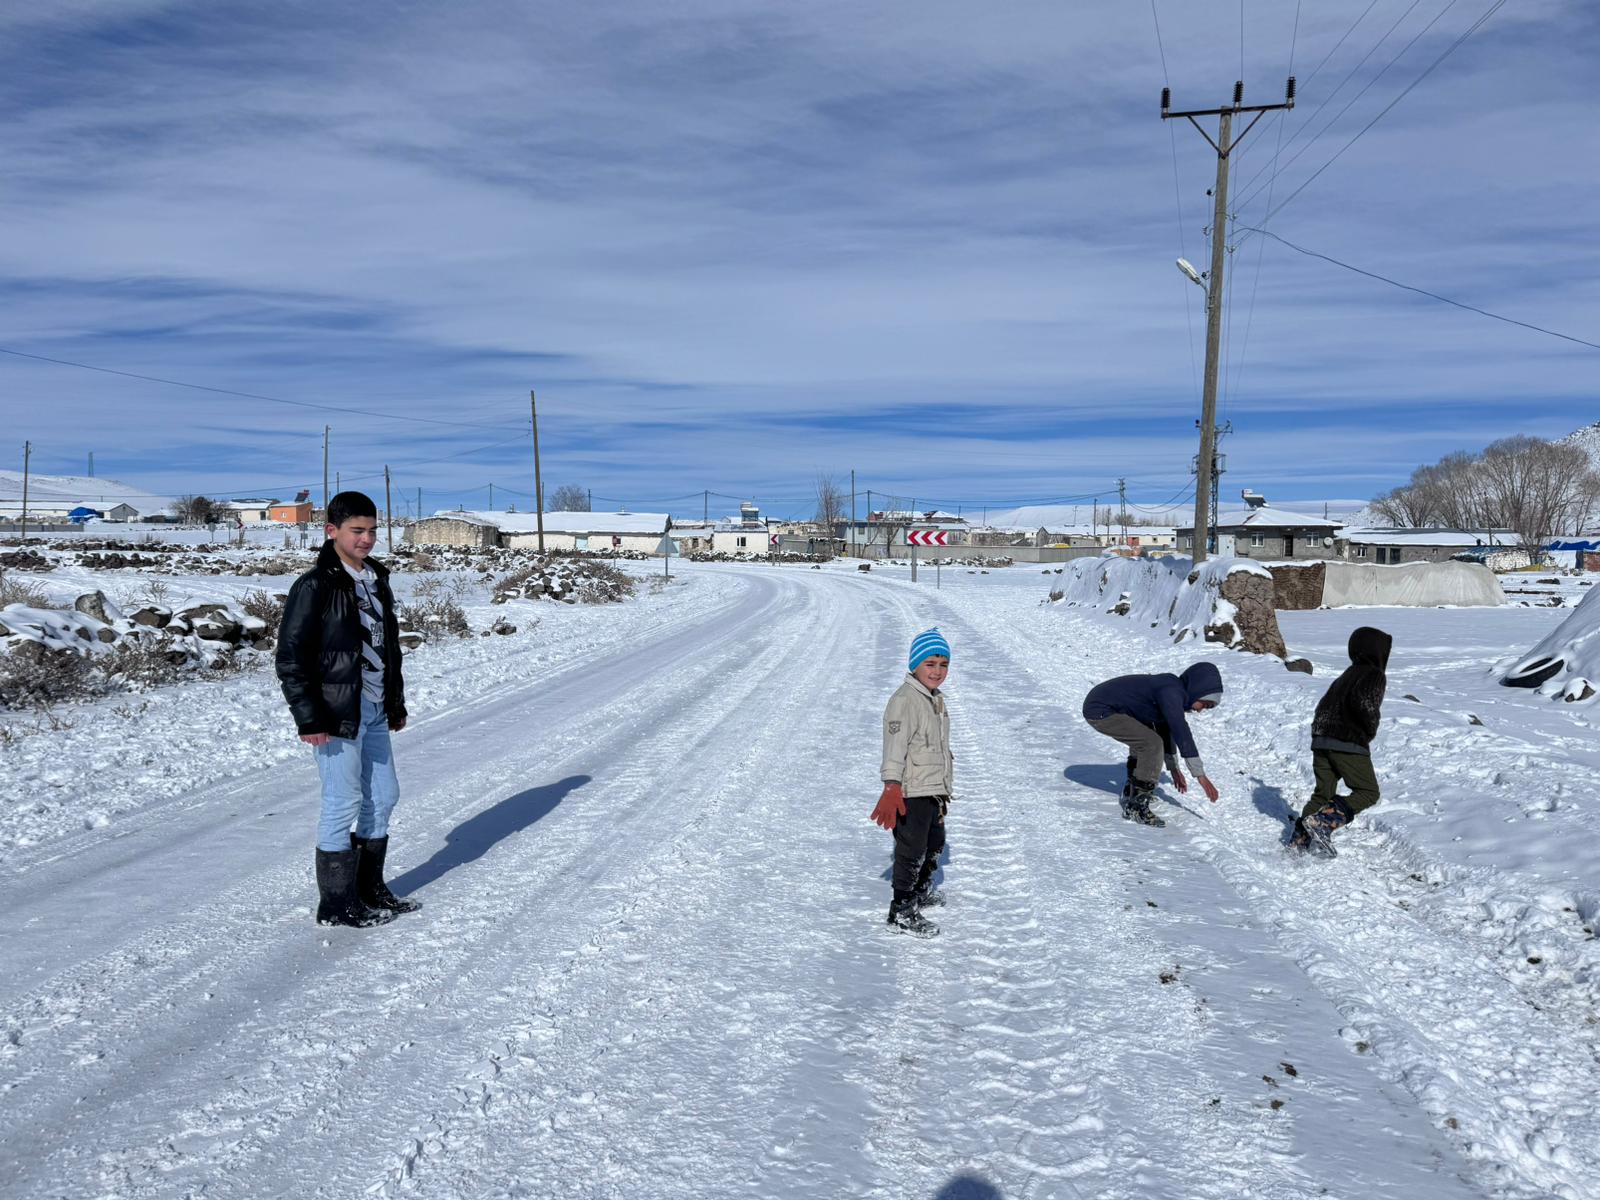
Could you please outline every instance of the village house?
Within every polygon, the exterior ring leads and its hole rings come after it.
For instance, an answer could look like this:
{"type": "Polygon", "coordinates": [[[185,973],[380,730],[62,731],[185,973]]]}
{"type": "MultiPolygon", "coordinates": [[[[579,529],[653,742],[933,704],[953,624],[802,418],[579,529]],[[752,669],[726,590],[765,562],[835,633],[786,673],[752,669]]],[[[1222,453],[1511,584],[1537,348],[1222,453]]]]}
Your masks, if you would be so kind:
{"type": "Polygon", "coordinates": [[[279,503],[277,499],[250,498],[246,499],[237,498],[218,502],[216,507],[224,512],[227,518],[246,525],[267,523],[273,519],[271,515],[273,506],[279,503]]]}
{"type": "Polygon", "coordinates": [[[1387,528],[1350,530],[1335,539],[1339,555],[1353,561],[1382,565],[1419,562],[1440,562],[1454,559],[1468,551],[1488,548],[1494,551],[1515,550],[1519,542],[1514,534],[1501,530],[1475,530],[1467,531],[1439,528],[1387,528]]]}
{"type": "Polygon", "coordinates": [[[477,549],[490,548],[499,545],[499,528],[491,522],[463,512],[446,512],[414,522],[405,529],[404,540],[409,544],[417,546],[462,547],[477,549]]]}
{"type": "MultiPolygon", "coordinates": [[[[543,514],[544,547],[547,551],[630,552],[655,555],[670,527],[670,515],[663,513],[599,512],[547,512],[543,514]]],[[[468,513],[498,526],[500,545],[514,549],[537,549],[539,544],[537,513],[529,512],[468,513]]]]}
{"type": "Polygon", "coordinates": [[[730,517],[713,525],[710,552],[734,557],[767,556],[773,548],[765,520],[761,516],[759,508],[752,502],[743,502],[738,517],[730,517]]]}
{"type": "MultiPolygon", "coordinates": [[[[1327,558],[1335,555],[1335,537],[1343,526],[1337,521],[1271,507],[1264,496],[1247,489],[1241,493],[1246,508],[1219,514],[1214,530],[1217,556],[1269,560],[1300,558],[1327,558]]],[[[1192,524],[1176,527],[1176,549],[1181,553],[1193,553],[1194,528],[1192,524]]]]}

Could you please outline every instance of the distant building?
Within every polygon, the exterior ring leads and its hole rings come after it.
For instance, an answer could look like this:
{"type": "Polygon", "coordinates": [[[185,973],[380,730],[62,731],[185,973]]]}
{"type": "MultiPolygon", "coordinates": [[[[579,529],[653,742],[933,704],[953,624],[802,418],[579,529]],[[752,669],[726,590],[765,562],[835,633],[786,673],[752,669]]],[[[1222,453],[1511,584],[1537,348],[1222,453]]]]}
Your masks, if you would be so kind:
{"type": "Polygon", "coordinates": [[[234,499],[218,502],[217,506],[230,518],[247,525],[267,523],[272,520],[271,513],[273,507],[279,503],[276,499],[248,498],[250,499],[234,499]]]}
{"type": "Polygon", "coordinates": [[[479,549],[491,548],[499,544],[499,529],[493,523],[465,513],[445,513],[414,522],[405,530],[404,541],[415,546],[463,547],[479,549]]]}
{"type": "MultiPolygon", "coordinates": [[[[1439,562],[1459,558],[1468,551],[1487,550],[1499,561],[1502,551],[1515,550],[1519,544],[1518,536],[1505,530],[1483,530],[1467,531],[1433,527],[1417,528],[1360,529],[1346,532],[1337,540],[1340,555],[1354,561],[1381,565],[1420,562],[1439,562]]],[[[1473,560],[1486,560],[1486,556],[1473,556],[1473,560]]]]}
{"type": "Polygon", "coordinates": [[[274,504],[269,508],[269,520],[276,523],[295,524],[305,524],[311,521],[314,507],[310,500],[292,503],[274,504]]]}
{"type": "Polygon", "coordinates": [[[124,523],[139,520],[140,512],[133,506],[126,503],[119,503],[106,511],[104,517],[105,521],[124,523]]]}
{"type": "MultiPolygon", "coordinates": [[[[1271,507],[1265,497],[1247,489],[1241,493],[1246,502],[1246,508],[1219,514],[1214,530],[1217,556],[1255,559],[1324,558],[1335,556],[1335,538],[1342,527],[1339,522],[1271,507]]],[[[1193,523],[1176,527],[1176,549],[1181,553],[1192,553],[1194,545],[1193,523]]]]}
{"type": "MultiPolygon", "coordinates": [[[[548,512],[543,516],[544,544],[546,551],[633,552],[651,555],[656,554],[671,525],[670,515],[664,513],[548,512]]],[[[500,545],[510,548],[537,549],[539,542],[537,513],[443,511],[436,514],[436,518],[472,519],[495,528],[500,545]]]]}

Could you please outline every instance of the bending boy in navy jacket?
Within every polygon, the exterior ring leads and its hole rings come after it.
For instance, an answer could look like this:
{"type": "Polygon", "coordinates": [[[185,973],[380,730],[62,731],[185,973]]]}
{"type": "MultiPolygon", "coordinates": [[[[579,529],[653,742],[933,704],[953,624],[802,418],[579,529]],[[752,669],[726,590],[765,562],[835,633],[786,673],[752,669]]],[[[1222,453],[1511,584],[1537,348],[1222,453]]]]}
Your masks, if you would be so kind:
{"type": "Polygon", "coordinates": [[[1207,775],[1185,715],[1216,707],[1222,698],[1223,686],[1218,668],[1210,662],[1198,662],[1179,674],[1124,675],[1098,684],[1087,695],[1082,709],[1084,718],[1094,728],[1129,747],[1127,784],[1123,791],[1121,805],[1124,818],[1160,827],[1165,821],[1151,813],[1149,805],[1164,761],[1180,794],[1187,791],[1187,782],[1176,761],[1180,754],[1210,801],[1216,802],[1219,793],[1207,775]]]}

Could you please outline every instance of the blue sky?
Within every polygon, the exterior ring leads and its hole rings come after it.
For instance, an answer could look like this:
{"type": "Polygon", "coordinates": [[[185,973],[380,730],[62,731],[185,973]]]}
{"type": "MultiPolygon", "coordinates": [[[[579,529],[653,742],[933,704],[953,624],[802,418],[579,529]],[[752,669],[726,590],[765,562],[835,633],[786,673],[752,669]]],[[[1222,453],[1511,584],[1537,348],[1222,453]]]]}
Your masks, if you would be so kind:
{"type": "MultiPolygon", "coordinates": [[[[1248,103],[1279,100],[1293,57],[1300,106],[1257,127],[1234,169],[1239,222],[1252,225],[1308,178],[1484,12],[1493,0],[1157,1],[1166,72],[1149,3],[735,2],[403,5],[69,0],[1,13],[0,347],[134,373],[391,416],[357,415],[219,395],[0,355],[4,424],[42,472],[79,473],[92,450],[100,472],[160,493],[320,490],[322,426],[331,423],[334,469],[364,486],[391,463],[397,487],[431,508],[532,493],[526,393],[538,387],[546,489],[572,481],[636,507],[699,511],[691,492],[754,497],[773,513],[803,512],[819,471],[886,493],[973,509],[1107,492],[1124,476],[1133,499],[1154,504],[1188,488],[1203,348],[1202,296],[1172,265],[1180,251],[1203,266],[1214,156],[1192,128],[1157,116],[1164,81],[1179,108],[1223,104],[1242,70],[1248,103]]],[[[1310,248],[1507,315],[1600,341],[1600,134],[1590,112],[1600,13],[1580,0],[1514,0],[1271,219],[1271,230],[1310,248]]],[[[1556,436],[1599,419],[1600,352],[1474,317],[1300,256],[1264,238],[1238,239],[1230,270],[1225,499],[1247,485],[1284,501],[1369,496],[1402,480],[1417,463],[1517,432],[1556,436]]]]}

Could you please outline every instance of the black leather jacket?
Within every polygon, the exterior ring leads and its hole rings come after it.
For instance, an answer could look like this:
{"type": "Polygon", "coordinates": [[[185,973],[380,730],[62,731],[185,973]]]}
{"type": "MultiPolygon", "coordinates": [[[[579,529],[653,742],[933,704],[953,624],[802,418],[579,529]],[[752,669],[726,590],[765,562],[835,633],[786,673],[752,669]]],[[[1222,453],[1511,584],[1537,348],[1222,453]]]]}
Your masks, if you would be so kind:
{"type": "MultiPolygon", "coordinates": [[[[297,579],[290,589],[278,636],[276,672],[300,735],[324,733],[341,738],[355,738],[359,729],[362,682],[362,634],[354,584],[329,539],[324,543],[315,566],[297,579]]],[[[406,715],[397,622],[388,569],[371,557],[365,563],[375,576],[375,588],[384,610],[384,676],[386,713],[391,726],[405,721],[406,715]]]]}

